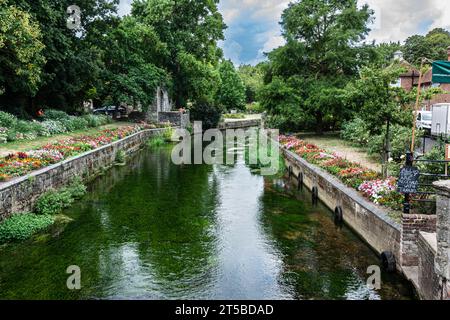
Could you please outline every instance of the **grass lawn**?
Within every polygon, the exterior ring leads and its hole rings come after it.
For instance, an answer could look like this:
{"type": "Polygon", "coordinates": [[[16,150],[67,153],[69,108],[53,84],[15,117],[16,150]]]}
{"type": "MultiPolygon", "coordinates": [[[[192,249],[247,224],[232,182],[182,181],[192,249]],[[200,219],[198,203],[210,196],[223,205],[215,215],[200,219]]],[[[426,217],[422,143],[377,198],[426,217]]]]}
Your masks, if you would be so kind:
{"type": "Polygon", "coordinates": [[[95,134],[103,130],[108,129],[115,129],[120,127],[134,125],[133,123],[125,122],[118,122],[106,125],[100,127],[77,131],[69,133],[56,135],[49,137],[39,137],[33,140],[26,140],[11,142],[4,144],[0,144],[0,157],[4,157],[11,153],[18,152],[25,152],[42,146],[51,143],[61,140],[67,139],[72,137],[76,137],[95,134]]]}
{"type": "Polygon", "coordinates": [[[322,136],[320,136],[310,133],[297,134],[299,138],[309,142],[329,151],[333,152],[346,159],[360,164],[363,166],[378,172],[381,172],[381,163],[377,156],[372,156],[368,155],[365,149],[353,146],[352,144],[346,141],[341,139],[339,133],[327,133],[322,136]]]}

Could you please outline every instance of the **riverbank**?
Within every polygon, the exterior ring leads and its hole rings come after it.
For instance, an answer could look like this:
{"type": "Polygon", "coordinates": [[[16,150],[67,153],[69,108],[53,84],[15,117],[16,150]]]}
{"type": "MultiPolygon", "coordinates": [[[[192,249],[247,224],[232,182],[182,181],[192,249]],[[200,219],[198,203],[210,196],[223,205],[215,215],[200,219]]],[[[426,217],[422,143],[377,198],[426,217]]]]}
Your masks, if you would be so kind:
{"type": "Polygon", "coordinates": [[[401,228],[400,224],[391,219],[387,213],[366,199],[356,191],[351,189],[345,185],[335,177],[319,168],[309,163],[298,155],[287,148],[283,147],[281,150],[286,162],[286,166],[289,168],[290,176],[296,180],[299,187],[305,186],[312,191],[314,196],[319,199],[336,214],[334,216],[337,223],[345,223],[350,227],[379,254],[387,253],[392,254],[395,258],[388,267],[395,270],[397,267],[400,271],[400,256],[401,228]]]}
{"type": "Polygon", "coordinates": [[[44,163],[39,163],[42,168],[31,172],[24,176],[19,177],[0,184],[0,199],[2,206],[0,209],[0,222],[15,213],[33,211],[33,206],[37,199],[48,190],[58,189],[64,186],[77,176],[85,180],[100,173],[113,164],[116,159],[118,154],[122,152],[129,154],[139,150],[149,138],[157,134],[160,134],[167,129],[144,129],[136,126],[133,130],[126,130],[127,134],[123,135],[123,129],[116,135],[111,135],[108,137],[101,135],[94,139],[95,145],[87,143],[86,146],[89,145],[89,151],[82,153],[83,149],[78,145],[57,145],[49,151],[52,155],[55,150],[68,156],[61,158],[53,158],[53,163],[47,166],[43,166],[44,163]]]}
{"type": "Polygon", "coordinates": [[[156,299],[271,300],[319,300],[323,299],[396,300],[415,298],[406,281],[396,274],[382,274],[383,287],[378,291],[367,287],[367,266],[379,264],[375,253],[347,227],[336,228],[330,211],[320,202],[316,207],[311,204],[309,191],[289,190],[285,179],[274,179],[262,176],[246,164],[241,153],[232,165],[176,165],[170,161],[172,148],[165,145],[161,148],[144,148],[130,157],[127,166],[113,168],[89,183],[87,195],[62,213],[73,221],[61,232],[50,230],[29,241],[0,248],[0,299],[95,299],[156,299]],[[68,290],[66,268],[72,265],[78,266],[82,273],[82,290],[68,290]]]}
{"type": "Polygon", "coordinates": [[[98,134],[105,130],[114,130],[125,127],[134,126],[134,123],[126,122],[115,122],[103,126],[81,130],[79,130],[69,133],[58,134],[48,137],[38,137],[34,139],[30,140],[22,140],[13,142],[9,142],[4,144],[0,144],[0,158],[8,156],[10,154],[20,152],[24,152],[41,147],[42,146],[55,143],[62,140],[67,140],[72,138],[76,138],[86,136],[90,136],[98,134]]]}

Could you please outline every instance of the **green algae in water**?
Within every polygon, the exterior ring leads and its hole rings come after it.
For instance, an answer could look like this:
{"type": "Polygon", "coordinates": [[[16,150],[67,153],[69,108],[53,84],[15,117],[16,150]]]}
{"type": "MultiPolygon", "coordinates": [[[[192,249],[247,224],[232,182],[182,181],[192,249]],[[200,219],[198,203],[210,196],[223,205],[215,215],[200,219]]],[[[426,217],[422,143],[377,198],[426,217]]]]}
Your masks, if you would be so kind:
{"type": "Polygon", "coordinates": [[[331,212],[321,205],[314,207],[310,204],[310,195],[306,192],[293,193],[286,189],[283,181],[252,174],[245,161],[238,161],[234,166],[176,166],[171,163],[171,146],[144,150],[128,160],[127,166],[114,168],[91,183],[87,196],[63,213],[69,218],[58,231],[45,233],[42,239],[0,247],[0,299],[278,299],[408,299],[413,297],[410,287],[397,275],[383,275],[382,291],[368,290],[365,284],[367,266],[379,263],[377,256],[356,236],[346,228],[338,228],[333,224],[331,212]],[[81,291],[69,291],[66,286],[67,277],[66,270],[71,264],[81,267],[81,291]]]}

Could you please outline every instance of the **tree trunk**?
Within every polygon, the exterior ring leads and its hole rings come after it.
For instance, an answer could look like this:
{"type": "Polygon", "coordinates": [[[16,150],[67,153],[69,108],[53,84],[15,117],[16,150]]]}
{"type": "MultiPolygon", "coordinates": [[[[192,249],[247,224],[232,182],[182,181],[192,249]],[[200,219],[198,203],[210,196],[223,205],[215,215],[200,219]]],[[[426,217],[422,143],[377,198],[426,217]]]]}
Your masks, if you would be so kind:
{"type": "Polygon", "coordinates": [[[390,125],[390,121],[388,118],[386,125],[386,133],[383,147],[382,166],[382,173],[384,178],[387,178],[389,173],[388,172],[388,164],[391,157],[391,142],[390,125]]]}
{"type": "Polygon", "coordinates": [[[317,111],[316,114],[316,133],[319,135],[323,135],[323,115],[321,111],[317,111]]]}

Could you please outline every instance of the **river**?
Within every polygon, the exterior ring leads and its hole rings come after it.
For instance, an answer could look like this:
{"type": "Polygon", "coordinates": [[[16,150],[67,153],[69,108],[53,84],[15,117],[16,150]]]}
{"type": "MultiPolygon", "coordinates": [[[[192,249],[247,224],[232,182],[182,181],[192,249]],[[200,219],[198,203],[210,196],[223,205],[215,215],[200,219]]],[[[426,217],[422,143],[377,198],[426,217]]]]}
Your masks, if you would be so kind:
{"type": "Polygon", "coordinates": [[[379,259],[364,242],[348,229],[334,225],[331,212],[321,204],[312,206],[309,191],[297,191],[282,178],[263,177],[248,167],[240,156],[234,165],[195,165],[177,166],[171,163],[170,147],[142,150],[129,160],[127,166],[114,168],[90,184],[88,195],[63,214],[73,220],[63,228],[57,227],[24,243],[0,246],[0,299],[410,299],[414,297],[411,286],[398,275],[383,274],[381,290],[370,290],[366,284],[368,266],[379,264],[379,259]],[[66,268],[72,265],[80,266],[82,290],[68,290],[66,268]]]}

